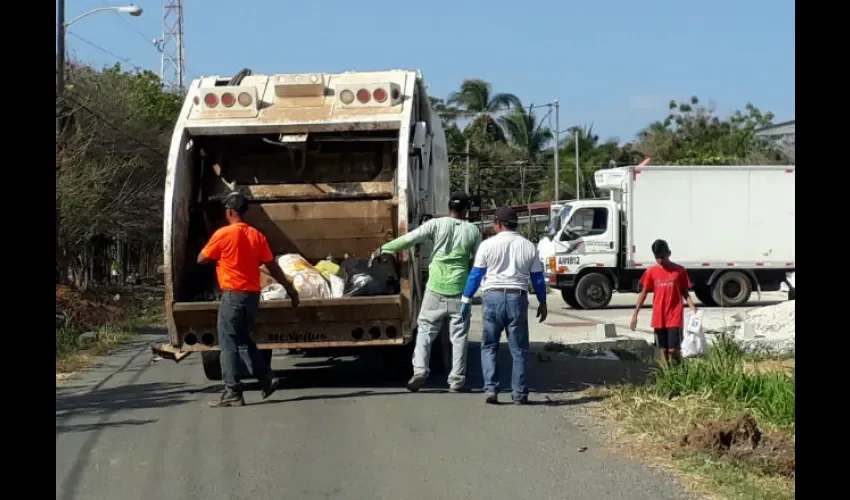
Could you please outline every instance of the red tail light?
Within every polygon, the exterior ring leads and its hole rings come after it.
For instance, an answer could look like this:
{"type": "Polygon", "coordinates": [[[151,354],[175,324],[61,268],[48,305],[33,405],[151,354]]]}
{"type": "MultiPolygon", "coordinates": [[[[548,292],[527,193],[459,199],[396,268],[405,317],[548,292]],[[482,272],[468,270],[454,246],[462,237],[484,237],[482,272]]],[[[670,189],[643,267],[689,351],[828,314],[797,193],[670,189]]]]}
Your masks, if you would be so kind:
{"type": "Polygon", "coordinates": [[[386,91],[387,90],[381,89],[383,88],[379,88],[375,90],[374,91],[372,95],[375,101],[379,102],[383,102],[387,100],[388,95],[386,91]]]}
{"type": "Polygon", "coordinates": [[[207,107],[213,108],[217,106],[218,104],[218,98],[215,94],[211,93],[207,93],[204,98],[204,102],[207,107]]]}
{"type": "Polygon", "coordinates": [[[365,103],[369,102],[371,98],[371,94],[368,90],[364,89],[360,89],[357,93],[357,97],[358,101],[365,104],[365,103]]]}
{"type": "Polygon", "coordinates": [[[241,106],[247,107],[251,105],[253,101],[252,97],[249,93],[243,92],[241,93],[240,93],[238,97],[238,101],[241,106]]]}
{"type": "Polygon", "coordinates": [[[233,94],[229,93],[224,93],[221,98],[221,102],[223,106],[227,107],[231,107],[235,104],[236,100],[233,94]]]}

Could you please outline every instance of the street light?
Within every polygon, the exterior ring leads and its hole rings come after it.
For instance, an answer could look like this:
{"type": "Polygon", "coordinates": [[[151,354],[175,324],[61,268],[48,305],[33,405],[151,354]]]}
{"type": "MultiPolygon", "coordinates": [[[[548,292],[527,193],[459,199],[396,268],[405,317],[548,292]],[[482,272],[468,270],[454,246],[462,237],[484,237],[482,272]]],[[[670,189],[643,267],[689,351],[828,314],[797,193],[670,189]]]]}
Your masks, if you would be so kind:
{"type": "MultiPolygon", "coordinates": [[[[106,11],[111,11],[128,14],[135,17],[143,15],[143,8],[134,5],[120,6],[107,6],[91,10],[80,15],[66,23],[65,20],[65,0],[57,0],[57,43],[56,66],[56,84],[57,100],[64,94],[65,78],[64,80],[65,66],[65,37],[66,29],[81,19],[96,13],[106,11]]],[[[61,111],[57,107],[56,128],[57,134],[61,132],[62,127],[61,118],[61,111]]]]}
{"type": "Polygon", "coordinates": [[[103,11],[113,11],[121,13],[126,13],[134,17],[142,16],[144,10],[139,6],[130,5],[128,6],[110,6],[94,9],[79,16],[64,24],[66,29],[79,20],[92,14],[103,11]]]}

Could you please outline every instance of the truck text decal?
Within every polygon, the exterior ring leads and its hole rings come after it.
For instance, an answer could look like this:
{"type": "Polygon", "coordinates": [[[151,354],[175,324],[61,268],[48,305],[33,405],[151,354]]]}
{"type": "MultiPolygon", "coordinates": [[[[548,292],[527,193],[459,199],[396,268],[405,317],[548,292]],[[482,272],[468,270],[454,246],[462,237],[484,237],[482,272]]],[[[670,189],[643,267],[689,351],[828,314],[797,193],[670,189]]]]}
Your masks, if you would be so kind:
{"type": "Polygon", "coordinates": [[[327,336],[322,333],[272,333],[267,335],[267,341],[272,342],[315,342],[327,340],[327,336]]]}
{"type": "Polygon", "coordinates": [[[571,256],[561,256],[557,258],[557,264],[560,266],[575,266],[580,264],[580,257],[576,255],[571,256]]]}

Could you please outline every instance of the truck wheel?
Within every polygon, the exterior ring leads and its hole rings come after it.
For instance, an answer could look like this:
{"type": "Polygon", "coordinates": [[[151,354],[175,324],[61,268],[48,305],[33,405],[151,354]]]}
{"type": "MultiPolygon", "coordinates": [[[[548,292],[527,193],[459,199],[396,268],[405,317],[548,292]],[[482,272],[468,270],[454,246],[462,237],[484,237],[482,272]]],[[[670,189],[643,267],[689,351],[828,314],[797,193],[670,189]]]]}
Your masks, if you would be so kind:
{"type": "Polygon", "coordinates": [[[561,294],[563,299],[567,304],[569,306],[574,309],[580,310],[582,307],[578,302],[576,298],[576,288],[565,288],[561,290],[561,294]]]}
{"type": "Polygon", "coordinates": [[[707,285],[699,285],[694,287],[694,291],[695,295],[700,302],[704,305],[710,307],[716,307],[717,304],[712,297],[711,290],[707,285]]]}
{"type": "Polygon", "coordinates": [[[743,305],[749,300],[752,290],[752,285],[746,274],[736,271],[730,271],[719,276],[712,286],[711,295],[714,302],[720,306],[731,307],[737,307],[743,305]]]}
{"type": "Polygon", "coordinates": [[[220,351],[202,351],[201,353],[202,365],[204,373],[207,379],[211,381],[222,381],[222,374],[220,362],[220,351]]]}
{"type": "Polygon", "coordinates": [[[452,366],[452,348],[448,331],[448,321],[445,321],[436,339],[432,344],[430,359],[430,368],[431,372],[437,375],[448,375],[452,366]]]}
{"type": "Polygon", "coordinates": [[[598,273],[590,273],[580,279],[575,289],[576,299],[580,306],[584,309],[597,309],[606,307],[610,302],[612,298],[612,287],[611,283],[607,277],[598,273]]]}

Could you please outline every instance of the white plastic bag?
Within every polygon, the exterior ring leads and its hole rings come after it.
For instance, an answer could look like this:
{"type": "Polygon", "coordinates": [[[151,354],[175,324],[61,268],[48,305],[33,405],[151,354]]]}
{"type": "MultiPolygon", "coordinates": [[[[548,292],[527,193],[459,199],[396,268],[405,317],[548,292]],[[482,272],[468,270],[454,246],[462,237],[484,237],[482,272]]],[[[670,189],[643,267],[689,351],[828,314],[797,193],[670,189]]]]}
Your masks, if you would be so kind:
{"type": "Polygon", "coordinates": [[[264,288],[261,293],[261,298],[263,301],[282,300],[286,300],[287,296],[286,292],[283,286],[277,283],[274,283],[269,285],[264,288]]]}
{"type": "Polygon", "coordinates": [[[292,282],[293,286],[298,293],[300,299],[322,299],[331,297],[331,291],[328,283],[319,271],[314,267],[305,259],[297,254],[287,254],[278,257],[277,262],[284,273],[292,282]]]}
{"type": "Polygon", "coordinates": [[[689,315],[687,324],[681,346],[681,353],[684,358],[690,358],[704,355],[707,351],[707,341],[702,329],[703,315],[703,310],[698,311],[689,315]]]}
{"type": "Polygon", "coordinates": [[[345,283],[346,285],[345,279],[335,274],[331,274],[327,277],[329,278],[331,293],[332,298],[342,298],[344,295],[345,283]]]}

